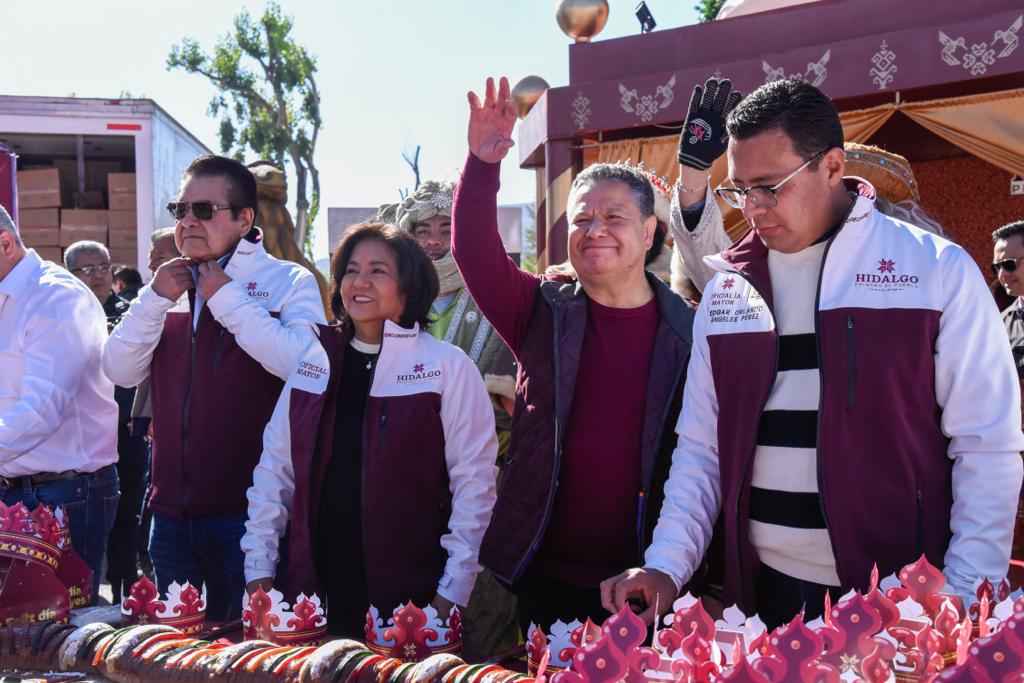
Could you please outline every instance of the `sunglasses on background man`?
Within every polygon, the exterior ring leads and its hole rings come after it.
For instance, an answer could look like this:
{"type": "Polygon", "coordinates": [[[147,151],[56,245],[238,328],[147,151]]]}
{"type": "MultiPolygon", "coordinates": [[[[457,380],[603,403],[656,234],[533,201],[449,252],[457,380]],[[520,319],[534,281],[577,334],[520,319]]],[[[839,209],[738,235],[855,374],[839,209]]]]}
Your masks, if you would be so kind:
{"type": "Polygon", "coordinates": [[[230,204],[216,204],[207,201],[191,202],[171,202],[167,204],[167,208],[173,218],[178,221],[184,219],[187,215],[190,209],[194,217],[199,220],[210,220],[213,216],[215,211],[236,208],[230,204]]]}

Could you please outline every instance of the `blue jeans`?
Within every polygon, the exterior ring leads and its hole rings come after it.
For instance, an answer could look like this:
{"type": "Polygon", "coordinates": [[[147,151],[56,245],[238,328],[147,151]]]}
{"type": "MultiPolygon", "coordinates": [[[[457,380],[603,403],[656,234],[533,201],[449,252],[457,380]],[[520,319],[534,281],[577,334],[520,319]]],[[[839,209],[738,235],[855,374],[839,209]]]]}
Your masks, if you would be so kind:
{"type": "Polygon", "coordinates": [[[68,516],[69,528],[73,546],[93,571],[93,604],[97,600],[102,568],[106,550],[108,536],[113,525],[120,495],[117,471],[114,465],[108,465],[92,473],[65,479],[42,483],[34,486],[26,480],[18,487],[0,491],[0,501],[9,506],[21,502],[31,511],[41,503],[53,508],[63,505],[68,516]]]}
{"type": "Polygon", "coordinates": [[[149,549],[158,589],[163,595],[172,582],[188,582],[200,589],[205,584],[207,592],[207,620],[225,622],[240,618],[245,584],[243,564],[244,554],[239,545],[244,532],[245,514],[218,515],[188,519],[179,519],[154,511],[149,549]]]}

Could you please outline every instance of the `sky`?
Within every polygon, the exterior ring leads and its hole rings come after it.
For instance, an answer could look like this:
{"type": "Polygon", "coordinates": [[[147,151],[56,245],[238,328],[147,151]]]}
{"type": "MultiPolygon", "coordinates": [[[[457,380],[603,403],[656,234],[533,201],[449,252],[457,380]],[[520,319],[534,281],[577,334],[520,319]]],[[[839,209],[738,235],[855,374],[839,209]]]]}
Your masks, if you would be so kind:
{"type": "MultiPolygon", "coordinates": [[[[487,75],[507,75],[513,84],[525,75],[539,75],[553,87],[568,84],[568,39],[556,25],[554,0],[282,0],[282,10],[294,19],[293,36],[317,58],[323,125],[315,156],[321,179],[321,206],[371,206],[399,200],[398,190],[415,184],[401,153],[420,145],[421,179],[456,180],[466,154],[467,90],[481,90],[487,75]]],[[[125,91],[152,99],[215,152],[219,152],[217,121],[206,113],[214,88],[204,77],[165,69],[170,47],[188,35],[210,52],[219,37],[229,32],[234,16],[244,7],[258,17],[266,6],[264,1],[178,0],[60,2],[0,0],[0,25],[4,26],[9,63],[0,82],[1,94],[115,98],[125,91]]],[[[499,203],[529,202],[534,199],[534,173],[517,168],[515,149],[504,162],[499,203]]],[[[696,22],[695,0],[646,0],[661,30],[696,22]]],[[[610,0],[610,20],[596,41],[640,32],[633,12],[637,0],[610,0]]],[[[326,211],[316,221],[315,257],[326,256],[326,211]]]]}

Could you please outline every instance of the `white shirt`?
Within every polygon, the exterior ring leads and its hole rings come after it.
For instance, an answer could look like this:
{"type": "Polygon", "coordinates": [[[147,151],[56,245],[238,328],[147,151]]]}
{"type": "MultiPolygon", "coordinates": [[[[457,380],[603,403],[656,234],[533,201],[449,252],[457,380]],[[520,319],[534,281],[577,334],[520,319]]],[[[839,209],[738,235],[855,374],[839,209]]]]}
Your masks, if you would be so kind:
{"type": "Polygon", "coordinates": [[[107,333],[106,319],[100,302],[82,282],[59,266],[41,260],[34,250],[30,250],[0,282],[0,476],[10,478],[35,474],[69,471],[92,472],[116,461],[117,406],[113,399],[114,387],[101,371],[101,354],[107,333]]]}

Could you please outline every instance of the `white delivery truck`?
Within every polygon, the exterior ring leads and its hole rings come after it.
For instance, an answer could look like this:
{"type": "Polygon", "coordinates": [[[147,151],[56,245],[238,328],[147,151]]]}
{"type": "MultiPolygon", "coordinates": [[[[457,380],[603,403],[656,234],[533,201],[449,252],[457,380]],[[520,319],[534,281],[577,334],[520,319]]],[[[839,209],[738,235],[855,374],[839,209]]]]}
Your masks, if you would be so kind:
{"type": "MultiPolygon", "coordinates": [[[[135,239],[129,240],[121,233],[120,246],[111,242],[111,249],[123,257],[115,260],[136,267],[145,279],[151,277],[147,267],[150,235],[155,229],[174,225],[165,207],[176,195],[181,173],[194,158],[211,151],[153,101],[146,99],[111,100],[0,95],[0,144],[16,154],[20,180],[24,171],[58,169],[61,186],[59,213],[49,210],[64,226],[72,215],[102,214],[105,210],[117,208],[124,219],[127,206],[135,209],[135,239]],[[108,178],[113,173],[120,183],[134,179],[134,201],[114,207],[114,187],[108,187],[108,178]],[[129,259],[134,246],[135,258],[129,259]]],[[[32,202],[41,198],[41,194],[31,194],[28,188],[29,173],[19,185],[19,214],[44,213],[36,207],[55,205],[55,200],[32,202]]],[[[55,261],[60,251],[52,244],[40,244],[39,250],[55,261]]],[[[119,184],[117,191],[126,193],[132,189],[119,184]]],[[[132,198],[120,194],[116,199],[132,198]]],[[[26,238],[29,247],[36,247],[26,238]]]]}

